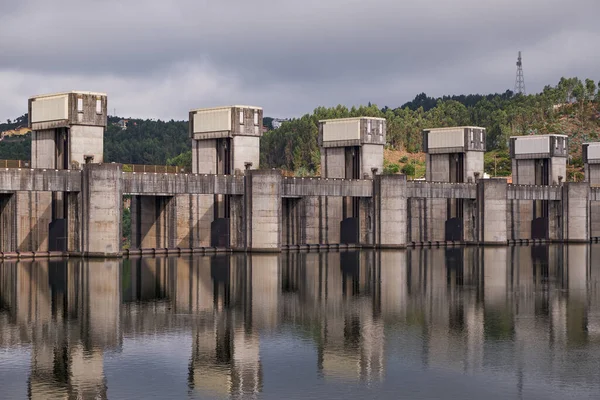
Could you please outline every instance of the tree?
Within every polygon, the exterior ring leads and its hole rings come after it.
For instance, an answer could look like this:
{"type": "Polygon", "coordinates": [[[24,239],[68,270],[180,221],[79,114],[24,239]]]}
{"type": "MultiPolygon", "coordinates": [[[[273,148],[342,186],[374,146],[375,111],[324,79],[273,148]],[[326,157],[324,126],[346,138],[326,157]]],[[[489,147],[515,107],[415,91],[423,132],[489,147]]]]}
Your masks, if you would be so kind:
{"type": "Polygon", "coordinates": [[[596,92],[596,85],[594,81],[590,79],[586,79],[585,82],[586,94],[586,98],[591,101],[595,100],[596,92]]]}

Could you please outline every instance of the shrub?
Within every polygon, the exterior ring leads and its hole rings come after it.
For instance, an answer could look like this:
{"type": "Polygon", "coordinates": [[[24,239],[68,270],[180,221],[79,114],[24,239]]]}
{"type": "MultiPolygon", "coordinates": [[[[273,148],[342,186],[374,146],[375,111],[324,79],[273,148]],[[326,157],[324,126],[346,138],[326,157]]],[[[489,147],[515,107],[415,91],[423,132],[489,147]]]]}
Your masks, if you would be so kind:
{"type": "Polygon", "coordinates": [[[406,156],[402,156],[399,160],[400,163],[404,163],[404,164],[408,162],[408,157],[406,156]]]}
{"type": "Polygon", "coordinates": [[[411,164],[407,164],[403,166],[401,170],[403,174],[404,174],[408,176],[414,176],[415,172],[415,166],[411,164]]]}
{"type": "Polygon", "coordinates": [[[383,174],[386,175],[396,174],[400,171],[400,167],[399,165],[394,163],[391,163],[386,165],[385,164],[383,174]]]}

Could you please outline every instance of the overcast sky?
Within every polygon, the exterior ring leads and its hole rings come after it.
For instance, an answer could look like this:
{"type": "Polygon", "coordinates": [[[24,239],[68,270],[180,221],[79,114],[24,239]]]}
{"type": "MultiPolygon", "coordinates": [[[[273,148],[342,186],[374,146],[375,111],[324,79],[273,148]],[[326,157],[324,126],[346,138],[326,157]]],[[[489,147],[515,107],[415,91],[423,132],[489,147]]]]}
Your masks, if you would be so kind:
{"type": "Polygon", "coordinates": [[[517,51],[522,50],[525,81],[528,93],[541,90],[545,84],[555,84],[562,75],[600,80],[600,0],[257,0],[144,0],[0,0],[0,121],[24,114],[29,95],[71,90],[106,91],[111,114],[144,118],[185,119],[190,108],[245,103],[264,107],[266,116],[285,117],[308,113],[318,106],[373,104],[397,107],[422,92],[432,95],[502,92],[514,87],[517,51]]]}

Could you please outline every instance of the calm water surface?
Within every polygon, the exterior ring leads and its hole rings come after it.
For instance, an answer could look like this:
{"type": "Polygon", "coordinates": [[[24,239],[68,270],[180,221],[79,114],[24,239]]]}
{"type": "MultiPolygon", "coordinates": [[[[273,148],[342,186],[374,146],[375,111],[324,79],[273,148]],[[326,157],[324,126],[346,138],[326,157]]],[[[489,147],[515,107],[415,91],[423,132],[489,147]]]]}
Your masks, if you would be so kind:
{"type": "Polygon", "coordinates": [[[409,250],[393,252],[357,252],[262,255],[228,255],[108,261],[6,262],[0,265],[0,398],[78,398],[143,399],[189,398],[334,399],[567,399],[600,398],[600,245],[409,250]]]}

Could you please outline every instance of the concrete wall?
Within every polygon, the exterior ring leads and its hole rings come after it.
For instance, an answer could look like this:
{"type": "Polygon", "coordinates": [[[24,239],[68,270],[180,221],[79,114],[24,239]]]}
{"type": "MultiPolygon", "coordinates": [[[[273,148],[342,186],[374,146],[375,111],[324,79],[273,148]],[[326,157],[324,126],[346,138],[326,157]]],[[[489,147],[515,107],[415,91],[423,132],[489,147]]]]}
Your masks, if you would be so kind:
{"type": "Polygon", "coordinates": [[[32,131],[31,136],[32,141],[31,144],[31,168],[44,168],[53,169],[56,167],[55,154],[55,130],[51,129],[46,130],[32,131]]]}
{"type": "Polygon", "coordinates": [[[449,182],[449,154],[426,154],[426,180],[436,182],[449,182]]]}
{"type": "Polygon", "coordinates": [[[214,211],[213,209],[214,199],[212,195],[178,195],[173,197],[176,209],[176,235],[174,247],[185,248],[209,247],[210,243],[211,223],[214,218],[214,211]]]}
{"type": "Polygon", "coordinates": [[[428,241],[445,241],[445,224],[448,218],[447,211],[447,199],[428,199],[427,203],[428,211],[427,216],[429,220],[428,221],[429,232],[427,233],[428,241]]]}
{"type": "Polygon", "coordinates": [[[81,191],[82,185],[82,172],[71,170],[54,170],[30,169],[4,168],[0,170],[0,192],[31,191],[36,191],[43,192],[47,191],[64,192],[77,192],[81,191]]]}
{"type": "Polygon", "coordinates": [[[464,170],[465,174],[464,178],[464,182],[471,182],[475,183],[476,179],[475,175],[478,173],[479,179],[483,178],[484,168],[484,152],[472,151],[465,153],[464,166],[464,170]]]}
{"type": "Polygon", "coordinates": [[[533,200],[507,200],[507,215],[506,215],[508,226],[509,238],[511,240],[531,239],[531,224],[533,220],[533,200]]]}
{"type": "MultiPolygon", "coordinates": [[[[227,194],[240,195],[244,194],[244,176],[222,175],[185,174],[149,173],[141,173],[123,172],[122,177],[123,193],[135,195],[162,195],[167,196],[179,194],[227,194]]],[[[0,179],[2,178],[2,174],[0,170],[0,179]]]]}
{"type": "Polygon", "coordinates": [[[566,163],[567,157],[552,157],[550,160],[550,164],[551,176],[549,179],[549,185],[559,185],[561,181],[565,182],[567,178],[566,163]]]}
{"type": "Polygon", "coordinates": [[[317,244],[322,243],[322,231],[321,233],[322,225],[322,204],[325,198],[318,196],[306,196],[301,199],[302,206],[302,211],[300,215],[301,237],[301,244],[317,244]]]}
{"type": "Polygon", "coordinates": [[[234,136],[232,140],[233,154],[233,174],[237,170],[243,173],[245,169],[244,163],[248,162],[252,163],[251,169],[258,169],[260,161],[260,138],[255,136],[234,136]]]}
{"type": "Polygon", "coordinates": [[[103,163],[103,145],[104,127],[100,126],[91,126],[75,125],[70,128],[70,156],[69,163],[76,162],[82,165],[85,163],[84,155],[90,155],[94,156],[93,161],[95,163],[103,163]]]}
{"type": "Polygon", "coordinates": [[[584,165],[585,169],[585,181],[589,183],[591,187],[600,187],[600,164],[589,164],[587,163],[584,165]]]}
{"type": "Polygon", "coordinates": [[[379,174],[383,172],[383,154],[384,146],[377,144],[363,144],[361,147],[361,158],[360,162],[362,173],[360,177],[362,179],[373,179],[372,168],[377,168],[379,174]]]}
{"type": "Polygon", "coordinates": [[[324,178],[345,178],[345,148],[322,148],[321,165],[321,176],[324,178]]]}
{"type": "Polygon", "coordinates": [[[131,203],[131,224],[132,248],[139,249],[154,249],[175,248],[179,238],[179,225],[182,223],[185,227],[185,222],[189,226],[190,213],[181,223],[179,216],[176,212],[176,202],[173,197],[159,196],[133,196],[131,203]]]}
{"type": "Polygon", "coordinates": [[[513,184],[528,185],[535,185],[535,160],[531,159],[516,159],[512,158],[512,180],[513,184]]]}
{"type": "Polygon", "coordinates": [[[16,208],[16,195],[9,193],[0,193],[0,252],[12,252],[16,251],[16,233],[17,229],[16,208]]]}
{"type": "Polygon", "coordinates": [[[195,174],[217,174],[217,158],[216,139],[211,139],[209,140],[192,140],[192,172],[195,174]]]}
{"type": "Polygon", "coordinates": [[[16,192],[16,199],[17,231],[16,233],[17,251],[25,252],[48,251],[48,241],[49,227],[52,217],[52,192],[16,192]]]}

